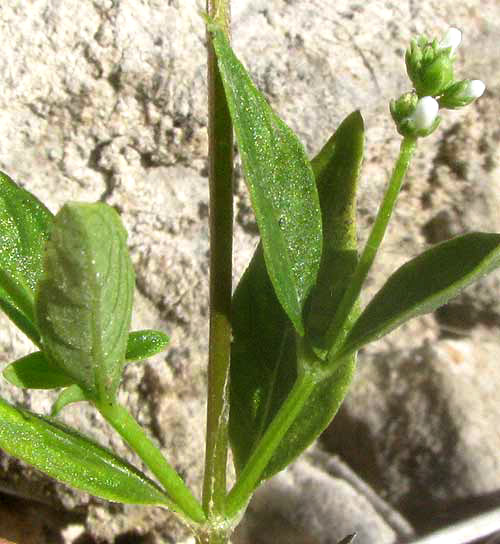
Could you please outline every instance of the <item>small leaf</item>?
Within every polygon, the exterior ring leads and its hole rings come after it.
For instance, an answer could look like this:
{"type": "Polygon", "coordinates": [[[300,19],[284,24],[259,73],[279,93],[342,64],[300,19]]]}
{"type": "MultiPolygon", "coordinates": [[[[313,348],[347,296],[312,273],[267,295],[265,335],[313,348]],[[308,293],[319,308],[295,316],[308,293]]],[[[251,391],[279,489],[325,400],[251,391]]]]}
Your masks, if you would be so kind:
{"type": "Polygon", "coordinates": [[[103,203],[69,203],[64,206],[56,216],[51,236],[48,242],[45,257],[45,271],[38,287],[36,305],[37,319],[42,336],[43,348],[49,358],[66,371],[82,389],[102,401],[113,401],[121,378],[125,356],[130,323],[134,282],[134,275],[126,243],[126,232],[115,210],[103,203]]]}
{"type": "Polygon", "coordinates": [[[83,401],[89,400],[87,396],[83,390],[77,385],[73,384],[62,391],[54,402],[52,406],[50,415],[53,417],[57,416],[64,407],[70,404],[83,401]]]}
{"type": "MultiPolygon", "coordinates": [[[[231,355],[230,405],[229,431],[237,472],[241,471],[250,455],[292,388],[297,376],[297,358],[294,329],[278,301],[265,266],[261,245],[259,245],[233,296],[233,341],[231,355]]],[[[323,245],[328,261],[322,265],[317,285],[311,293],[313,303],[308,308],[308,336],[311,329],[319,334],[332,317],[339,299],[338,289],[343,290],[356,263],[355,191],[363,147],[363,124],[359,113],[354,113],[345,120],[317,157],[312,162],[316,174],[325,229],[323,245]],[[321,305],[321,297],[329,297],[327,304],[321,305]],[[313,311],[325,310],[323,314],[316,316],[313,311]]],[[[355,368],[355,356],[346,358],[336,372],[317,385],[309,400],[284,438],[265,471],[263,478],[268,478],[286,466],[314,441],[331,421],[343,400],[355,368]]]]}
{"type": "Polygon", "coordinates": [[[246,181],[259,228],[268,273],[279,300],[298,333],[303,335],[302,309],[305,300],[316,279],[321,253],[321,216],[318,197],[313,173],[303,147],[294,133],[272,110],[262,95],[253,84],[245,69],[233,53],[223,32],[212,25],[213,42],[230,112],[234,126],[246,181]]]}
{"type": "Polygon", "coordinates": [[[103,447],[73,430],[59,423],[13,406],[0,398],[0,448],[9,454],[26,462],[57,480],[94,495],[108,500],[131,504],[171,505],[168,497],[160,490],[158,486],[139,471],[103,447]]]}
{"type": "Polygon", "coordinates": [[[153,330],[132,331],[128,336],[127,348],[125,358],[127,363],[142,360],[157,354],[164,350],[168,344],[170,339],[167,335],[159,331],[153,330]]]}
{"type": "Polygon", "coordinates": [[[35,352],[17,360],[6,367],[3,371],[4,378],[12,384],[21,388],[46,389],[65,387],[74,383],[74,380],[58,367],[50,363],[42,352],[35,352]]]}
{"type": "Polygon", "coordinates": [[[364,345],[385,335],[413,317],[431,312],[447,302],[467,286],[489,272],[500,266],[500,234],[480,233],[469,233],[441,243],[429,249],[400,268],[392,275],[363,311],[350,332],[338,356],[341,357],[360,348],[364,345]]]}
{"type": "Polygon", "coordinates": [[[40,340],[34,324],[34,294],[35,288],[42,272],[42,259],[45,243],[48,238],[53,220],[52,214],[35,196],[18,186],[5,174],[0,171],[0,306],[21,330],[37,344],[40,340]]]}

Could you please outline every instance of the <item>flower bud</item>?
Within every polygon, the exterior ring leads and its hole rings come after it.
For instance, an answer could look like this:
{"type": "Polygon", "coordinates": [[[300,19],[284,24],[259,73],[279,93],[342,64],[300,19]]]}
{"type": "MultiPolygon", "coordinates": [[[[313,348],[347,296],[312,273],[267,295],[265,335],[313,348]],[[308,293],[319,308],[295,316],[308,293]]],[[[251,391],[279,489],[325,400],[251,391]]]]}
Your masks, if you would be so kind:
{"type": "Polygon", "coordinates": [[[450,54],[453,55],[461,42],[462,34],[460,30],[454,27],[450,27],[443,38],[439,44],[439,49],[444,49],[451,48],[450,54]]]}
{"type": "Polygon", "coordinates": [[[398,132],[405,137],[424,137],[429,135],[436,129],[440,122],[440,118],[438,117],[439,105],[437,101],[431,96],[426,96],[420,99],[415,94],[407,93],[396,101],[392,101],[390,107],[392,116],[396,123],[398,132]]]}
{"type": "Polygon", "coordinates": [[[418,96],[437,96],[443,93],[449,86],[453,84],[454,77],[453,72],[454,54],[461,40],[461,32],[455,28],[450,28],[438,45],[436,40],[431,41],[423,35],[412,41],[405,57],[408,75],[413,83],[418,96]]]}
{"type": "Polygon", "coordinates": [[[425,96],[419,100],[413,113],[410,117],[409,120],[414,123],[415,129],[417,132],[427,131],[434,125],[439,109],[439,105],[437,101],[430,96],[425,96]]]}
{"type": "Polygon", "coordinates": [[[390,101],[390,109],[392,117],[396,124],[398,124],[404,120],[412,115],[416,108],[418,101],[418,96],[413,92],[407,92],[398,99],[390,101]]]}
{"type": "Polygon", "coordinates": [[[463,80],[448,87],[438,101],[441,107],[449,109],[458,109],[468,105],[481,96],[485,90],[485,84],[480,80],[463,80]]]}
{"type": "Polygon", "coordinates": [[[437,44],[435,40],[431,42],[422,37],[413,41],[406,54],[406,63],[408,75],[412,81],[416,91],[419,96],[436,96],[442,93],[449,85],[453,83],[453,64],[454,60],[451,54],[452,47],[441,49],[437,44]]]}

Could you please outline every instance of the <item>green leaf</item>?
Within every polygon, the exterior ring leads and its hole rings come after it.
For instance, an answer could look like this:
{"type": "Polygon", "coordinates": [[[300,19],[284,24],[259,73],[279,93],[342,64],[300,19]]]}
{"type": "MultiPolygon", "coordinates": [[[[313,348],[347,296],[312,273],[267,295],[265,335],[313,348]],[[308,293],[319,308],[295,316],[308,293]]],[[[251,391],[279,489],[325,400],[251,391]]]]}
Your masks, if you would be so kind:
{"type": "Polygon", "coordinates": [[[35,288],[42,272],[42,259],[45,243],[48,238],[53,220],[52,214],[35,196],[18,186],[5,174],[0,171],[0,306],[5,312],[22,331],[38,345],[39,336],[34,323],[34,296],[35,288]]]}
{"type": "Polygon", "coordinates": [[[171,505],[168,497],[160,490],[158,486],[139,471],[103,447],[73,430],[59,423],[13,406],[0,398],[0,448],[9,454],[26,462],[52,477],[71,486],[107,500],[133,504],[171,505]]]}
{"type": "Polygon", "coordinates": [[[112,402],[115,397],[123,369],[130,323],[134,282],[134,275],[126,243],[126,232],[115,210],[103,203],[68,203],[56,215],[51,236],[48,242],[45,257],[45,270],[37,291],[36,312],[44,350],[49,358],[66,371],[82,389],[99,400],[112,402]]]}
{"type": "Polygon", "coordinates": [[[231,353],[230,380],[230,409],[229,432],[236,468],[238,472],[243,468],[253,448],[267,427],[271,419],[290,391],[297,376],[294,329],[277,298],[266,269],[261,245],[259,245],[233,296],[232,315],[233,339],[231,353]]]}
{"type": "Polygon", "coordinates": [[[128,340],[125,358],[127,363],[142,360],[157,354],[164,350],[168,344],[170,339],[167,335],[162,332],[154,330],[141,330],[132,332],[128,336],[128,340]]]}
{"type": "MultiPolygon", "coordinates": [[[[340,125],[336,131],[312,162],[317,182],[321,205],[324,237],[322,258],[317,283],[312,291],[307,312],[308,333],[312,336],[315,344],[321,346],[323,337],[333,319],[338,306],[357,263],[356,194],[364,147],[364,124],[360,113],[356,111],[349,115],[340,125]]],[[[327,352],[330,346],[322,346],[327,352]]]]}
{"type": "MultiPolygon", "coordinates": [[[[59,366],[50,363],[43,352],[35,352],[15,361],[7,366],[3,371],[3,377],[13,385],[23,388],[42,389],[48,389],[66,387],[74,384],[74,379],[63,371],[59,366]]],[[[169,337],[160,331],[150,330],[142,330],[130,333],[128,337],[126,356],[124,362],[127,363],[148,358],[162,351],[169,342],[169,337]]]]}
{"type": "Polygon", "coordinates": [[[64,407],[70,404],[78,402],[85,401],[89,400],[87,396],[83,390],[77,385],[73,384],[62,391],[54,402],[52,406],[50,415],[53,417],[57,416],[64,407]]]}
{"type": "Polygon", "coordinates": [[[209,25],[213,33],[213,42],[240,153],[246,181],[259,228],[268,273],[279,300],[298,333],[303,335],[302,309],[307,296],[316,279],[321,253],[321,216],[314,176],[303,147],[294,133],[272,110],[262,95],[253,84],[245,69],[233,53],[223,31],[209,25]]]}
{"type": "Polygon", "coordinates": [[[42,352],[35,352],[17,360],[6,367],[3,371],[4,378],[12,384],[21,388],[46,389],[65,387],[74,383],[74,380],[58,367],[50,363],[42,352]]]}
{"type": "Polygon", "coordinates": [[[500,266],[500,234],[480,233],[470,233],[438,244],[405,264],[394,273],[366,307],[350,332],[339,354],[341,356],[356,350],[364,345],[385,335],[413,317],[431,312],[447,302],[467,286],[489,272],[500,266]]]}
{"type": "MultiPolygon", "coordinates": [[[[241,471],[255,446],[269,425],[292,388],[297,376],[296,338],[293,327],[278,301],[265,266],[260,244],[233,295],[233,340],[231,357],[230,404],[230,422],[229,431],[237,472],[241,471]]],[[[308,331],[318,332],[332,317],[340,295],[336,289],[343,289],[356,263],[355,206],[355,191],[363,147],[363,124],[359,113],[354,113],[347,118],[312,163],[316,174],[325,230],[324,251],[327,258],[322,264],[318,284],[311,293],[312,303],[307,309],[308,331]],[[328,297],[328,304],[319,306],[322,298],[328,297]],[[324,312],[319,316],[313,315],[319,307],[324,312]]],[[[355,355],[344,361],[334,374],[319,383],[272,458],[263,476],[267,479],[286,466],[316,439],[333,418],[343,399],[355,369],[355,355]]]]}

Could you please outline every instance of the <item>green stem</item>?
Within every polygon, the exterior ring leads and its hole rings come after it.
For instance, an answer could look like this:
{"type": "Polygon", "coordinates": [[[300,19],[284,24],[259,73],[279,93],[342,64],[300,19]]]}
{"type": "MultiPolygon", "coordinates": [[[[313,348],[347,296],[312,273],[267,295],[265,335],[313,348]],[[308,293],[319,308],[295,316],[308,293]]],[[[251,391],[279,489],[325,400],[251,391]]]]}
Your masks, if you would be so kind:
{"type": "Polygon", "coordinates": [[[175,504],[173,508],[186,518],[197,524],[204,522],[206,518],[200,504],[194,497],[189,489],[175,470],[164,457],[160,451],[151,441],[140,426],[124,407],[117,404],[110,405],[106,403],[96,403],[96,407],[109,424],[118,432],[125,441],[137,454],[156,477],[170,496],[175,504]]]}
{"type": "MultiPolygon", "coordinates": [[[[203,485],[203,507],[208,517],[216,517],[223,514],[226,492],[226,480],[228,445],[229,393],[229,371],[231,332],[230,314],[231,302],[233,203],[232,187],[233,169],[233,129],[222,83],[217,65],[217,61],[209,33],[207,33],[208,49],[208,106],[210,213],[210,321],[208,375],[207,422],[204,480],[203,485]]],[[[230,4],[229,0],[207,0],[207,13],[216,19],[229,37],[230,4]]]]}
{"type": "Polygon", "coordinates": [[[288,430],[307,401],[317,383],[317,377],[310,371],[304,371],[299,376],[288,396],[255,448],[233,487],[228,495],[226,502],[226,514],[228,518],[233,518],[245,507],[258,484],[267,465],[288,430]]]}
{"type": "Polygon", "coordinates": [[[352,325],[351,321],[355,318],[353,310],[358,299],[362,286],[373,263],[384,236],[410,162],[416,147],[416,138],[405,137],[401,144],[399,156],[395,166],[386,192],[378,212],[370,234],[347,289],[340,303],[333,321],[328,330],[325,338],[327,346],[331,346],[329,353],[334,354],[340,347],[352,325]]]}

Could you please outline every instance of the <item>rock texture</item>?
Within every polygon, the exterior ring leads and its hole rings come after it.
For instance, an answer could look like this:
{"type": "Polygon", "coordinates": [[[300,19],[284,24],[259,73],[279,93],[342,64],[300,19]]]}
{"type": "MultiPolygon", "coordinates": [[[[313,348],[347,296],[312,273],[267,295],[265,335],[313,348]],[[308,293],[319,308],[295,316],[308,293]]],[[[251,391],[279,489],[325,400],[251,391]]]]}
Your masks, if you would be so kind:
{"type": "Polygon", "coordinates": [[[500,386],[499,362],[500,354],[498,342],[476,333],[474,343],[469,340],[443,340],[416,350],[366,357],[361,365],[349,395],[339,414],[322,437],[328,449],[338,452],[392,504],[399,509],[421,530],[429,530],[496,505],[500,496],[500,435],[497,424],[500,419],[500,408],[497,391],[500,386]]]}
{"type": "Polygon", "coordinates": [[[374,542],[382,544],[395,544],[396,534],[377,512],[365,497],[359,494],[345,481],[331,476],[321,470],[302,461],[296,463],[262,486],[250,504],[246,517],[234,539],[235,544],[271,544],[277,542],[293,544],[326,544],[340,542],[346,535],[356,533],[356,542],[360,544],[370,544],[374,542]]]}
{"type": "MultiPolygon", "coordinates": [[[[55,213],[66,200],[103,200],[117,207],[129,231],[129,243],[138,278],[134,326],[164,328],[173,339],[166,355],[127,370],[121,396],[194,488],[200,488],[203,448],[207,330],[208,264],[205,57],[203,24],[196,0],[34,0],[26,2],[3,0],[0,15],[2,54],[0,58],[0,167],[44,201],[55,213]]],[[[347,113],[360,107],[367,125],[367,150],[360,189],[359,216],[364,238],[400,142],[388,114],[388,100],[408,89],[401,56],[411,36],[417,32],[441,35],[451,23],[465,30],[456,69],[466,77],[482,77],[489,87],[484,98],[466,111],[446,114],[440,131],[421,143],[366,297],[373,292],[389,272],[430,243],[467,229],[499,230],[499,121],[500,91],[498,50],[500,7],[496,0],[372,2],[275,0],[233,1],[234,47],[274,107],[300,135],[312,156],[347,113]]],[[[34,497],[50,506],[81,515],[81,529],[63,532],[66,542],[179,542],[188,536],[168,514],[150,509],[110,505],[61,487],[4,455],[0,459],[0,479],[3,489],[34,497]]],[[[483,345],[494,345],[498,338],[498,276],[486,279],[436,316],[415,321],[367,350],[368,359],[382,360],[362,387],[383,387],[376,372],[405,373],[425,341],[436,342],[445,334],[467,335],[464,345],[474,354],[483,345]],[[405,358],[396,358],[394,352],[405,348],[405,358]]],[[[240,275],[256,244],[255,225],[241,179],[235,181],[235,279],[240,275]]],[[[64,411],[62,418],[134,461],[118,439],[90,409],[76,404],[64,411]]],[[[0,363],[6,363],[33,350],[29,343],[0,315],[0,363]]],[[[476,444],[494,445],[492,434],[499,426],[498,421],[474,426],[471,420],[454,438],[472,453],[476,444]]],[[[0,381],[0,395],[46,414],[51,394],[21,392],[0,381]]],[[[445,343],[437,343],[427,370],[414,369],[415,379],[441,385],[443,380],[437,369],[445,343]]],[[[413,470],[406,470],[406,490],[418,489],[420,502],[445,495],[454,479],[436,492],[412,481],[413,470]]],[[[497,480],[478,479],[473,490],[472,460],[461,493],[494,493],[497,480]]],[[[450,415],[461,403],[451,371],[445,395],[454,402],[439,412],[450,415]]],[[[383,424],[366,433],[365,451],[385,441],[383,424]]],[[[379,405],[386,416],[390,402],[369,394],[365,404],[367,412],[379,405]]],[[[400,446],[395,440],[396,451],[383,457],[387,479],[400,464],[390,465],[400,446]]],[[[461,376],[474,375],[475,359],[466,355],[461,376]]],[[[408,495],[386,484],[380,488],[395,500],[408,495]]],[[[435,417],[431,433],[449,433],[435,417]]],[[[368,372],[369,362],[361,368],[360,381],[368,372]]],[[[489,383],[476,378],[478,391],[489,383]]],[[[407,419],[412,414],[399,402],[407,419]]],[[[407,395],[416,395],[407,382],[407,395]]],[[[0,531],[11,522],[1,520],[0,531]]]]}

